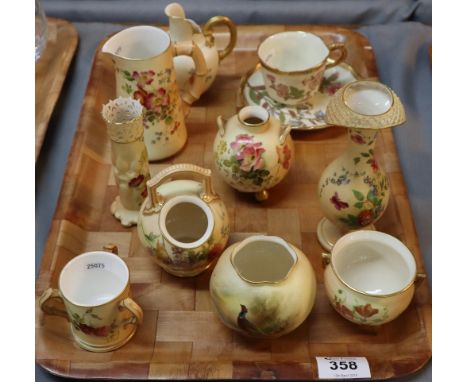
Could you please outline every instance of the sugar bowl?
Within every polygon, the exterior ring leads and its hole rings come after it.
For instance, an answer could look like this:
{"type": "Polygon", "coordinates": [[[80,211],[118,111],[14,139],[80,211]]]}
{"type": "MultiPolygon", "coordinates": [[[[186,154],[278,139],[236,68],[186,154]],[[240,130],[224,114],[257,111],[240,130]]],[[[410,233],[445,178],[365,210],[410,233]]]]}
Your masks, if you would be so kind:
{"type": "Polygon", "coordinates": [[[415,289],[415,281],[426,276],[416,273],[416,264],[413,256],[407,247],[397,239],[390,235],[376,231],[357,231],[347,234],[340,238],[333,248],[330,254],[322,254],[325,269],[324,274],[324,283],[327,295],[334,308],[341,316],[354,323],[366,325],[379,325],[390,322],[399,316],[409,305],[413,297],[415,289]]]}

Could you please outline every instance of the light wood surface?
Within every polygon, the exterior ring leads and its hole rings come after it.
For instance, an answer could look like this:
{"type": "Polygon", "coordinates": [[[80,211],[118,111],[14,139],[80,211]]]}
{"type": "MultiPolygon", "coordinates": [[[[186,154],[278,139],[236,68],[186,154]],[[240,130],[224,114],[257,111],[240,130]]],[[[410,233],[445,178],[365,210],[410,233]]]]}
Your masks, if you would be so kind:
{"type": "MultiPolygon", "coordinates": [[[[102,105],[114,96],[114,74],[111,61],[97,52],[57,208],[43,257],[36,289],[37,297],[49,286],[57,286],[58,275],[66,262],[82,252],[99,249],[109,241],[118,245],[122,256],[130,268],[133,297],[144,310],[145,318],[135,337],[124,347],[113,352],[97,354],[86,352],[73,343],[66,319],[44,315],[37,309],[36,328],[36,358],[38,363],[55,374],[79,378],[184,379],[318,379],[315,356],[364,356],[368,358],[373,378],[382,379],[413,373],[422,367],[431,357],[431,293],[426,281],[417,289],[414,300],[406,312],[396,320],[379,328],[369,329],[352,324],[338,315],[327,301],[323,285],[323,273],[320,255],[322,251],[316,236],[316,226],[322,216],[317,195],[317,182],[325,166],[346,148],[346,134],[342,128],[330,128],[318,131],[293,132],[297,160],[285,180],[272,190],[269,200],[260,205],[251,195],[240,194],[229,187],[215,174],[214,187],[227,205],[232,228],[231,243],[256,232],[281,236],[304,251],[315,268],[318,282],[317,300],[314,309],[304,324],[287,336],[274,340],[257,340],[247,339],[225,327],[216,316],[208,291],[210,270],[194,278],[182,279],[167,274],[153,262],[149,253],[140,245],[135,228],[123,228],[108,210],[118,191],[111,174],[110,147],[100,112],[102,105]]],[[[284,30],[285,26],[239,26],[239,39],[235,51],[222,62],[219,74],[212,87],[194,106],[188,119],[189,140],[185,148],[172,159],[150,166],[153,175],[170,164],[188,162],[212,169],[212,143],[217,130],[215,120],[217,115],[231,116],[239,103],[237,89],[242,75],[256,64],[256,48],[260,41],[273,32],[284,30]]],[[[393,193],[387,210],[376,228],[395,236],[404,242],[415,256],[419,272],[424,270],[406,190],[400,168],[391,130],[386,130],[379,136],[376,150],[380,163],[388,173],[393,193]]],[[[362,77],[377,77],[373,52],[364,36],[350,30],[331,27],[294,26],[287,29],[313,30],[328,40],[344,42],[350,51],[347,60],[362,77]]],[[[220,34],[219,45],[227,36],[220,34]]]]}
{"type": "Polygon", "coordinates": [[[48,37],[46,46],[40,58],[36,63],[35,68],[35,158],[37,159],[41,149],[50,118],[58,99],[69,67],[77,46],[78,36],[76,29],[72,24],[64,20],[52,18],[47,18],[48,26],[48,37]]]}

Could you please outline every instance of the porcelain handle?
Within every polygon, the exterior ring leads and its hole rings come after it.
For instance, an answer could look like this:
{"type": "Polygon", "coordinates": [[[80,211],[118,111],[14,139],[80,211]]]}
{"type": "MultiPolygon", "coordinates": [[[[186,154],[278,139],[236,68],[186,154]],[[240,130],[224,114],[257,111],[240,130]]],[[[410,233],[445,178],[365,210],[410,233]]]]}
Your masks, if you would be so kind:
{"type": "Polygon", "coordinates": [[[214,16],[207,21],[203,28],[203,33],[209,44],[214,44],[213,27],[218,26],[224,25],[228,28],[230,36],[229,42],[225,48],[218,51],[219,61],[223,60],[226,56],[230,54],[236,44],[237,38],[237,31],[236,26],[232,20],[228,17],[224,16],[214,16]]]}
{"type": "Polygon", "coordinates": [[[330,264],[331,258],[331,254],[329,253],[322,253],[321,255],[322,261],[322,265],[324,269],[330,264]]]}
{"type": "Polygon", "coordinates": [[[414,283],[416,288],[420,286],[424,280],[425,281],[427,279],[427,275],[424,273],[417,273],[415,279],[414,283]]]}
{"type": "Polygon", "coordinates": [[[344,44],[335,43],[328,46],[330,53],[334,51],[338,51],[340,52],[340,56],[336,59],[330,58],[330,56],[327,60],[326,68],[330,68],[335,66],[342,62],[347,56],[347,52],[346,48],[344,44]]]}
{"type": "Polygon", "coordinates": [[[129,297],[127,297],[119,303],[119,307],[122,309],[127,309],[132,314],[131,318],[123,322],[122,324],[124,327],[129,324],[140,325],[143,323],[143,312],[141,308],[134,300],[129,297]]]}
{"type": "Polygon", "coordinates": [[[174,43],[174,55],[177,56],[183,55],[187,56],[191,56],[194,62],[195,66],[194,81],[190,85],[187,91],[181,94],[182,100],[189,105],[196,101],[201,95],[204,89],[205,83],[205,79],[208,73],[206,61],[200,47],[192,41],[187,42],[180,42],[174,43]]]}
{"type": "Polygon", "coordinates": [[[43,312],[50,315],[54,315],[66,318],[68,321],[69,319],[68,315],[65,309],[58,309],[54,307],[48,305],[49,302],[53,300],[59,300],[63,304],[63,300],[58,290],[53,288],[48,288],[42,295],[39,300],[39,306],[43,312]]]}
{"type": "Polygon", "coordinates": [[[153,208],[164,205],[164,197],[157,192],[158,187],[165,182],[170,180],[173,176],[194,178],[201,181],[203,185],[203,189],[200,196],[203,201],[209,203],[218,197],[212,188],[211,175],[211,170],[207,169],[191,164],[175,164],[163,170],[147,182],[147,186],[153,208]]]}
{"type": "Polygon", "coordinates": [[[290,133],[292,128],[291,126],[282,126],[281,130],[280,128],[279,138],[279,142],[281,145],[284,144],[285,141],[287,137],[290,133]]]}
{"type": "Polygon", "coordinates": [[[226,122],[227,122],[225,118],[221,116],[218,116],[217,119],[217,124],[219,132],[221,137],[224,137],[225,133],[225,126],[226,122]]]}
{"type": "Polygon", "coordinates": [[[112,243],[109,243],[105,245],[103,247],[104,252],[105,251],[110,252],[116,255],[119,255],[118,246],[112,243]]]}

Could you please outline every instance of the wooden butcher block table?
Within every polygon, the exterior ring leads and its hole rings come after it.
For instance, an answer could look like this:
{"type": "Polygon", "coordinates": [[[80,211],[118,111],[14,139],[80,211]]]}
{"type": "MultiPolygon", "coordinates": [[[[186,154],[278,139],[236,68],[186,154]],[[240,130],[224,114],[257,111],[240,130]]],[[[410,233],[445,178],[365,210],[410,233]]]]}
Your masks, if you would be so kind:
{"type": "MultiPolygon", "coordinates": [[[[54,374],[78,378],[155,379],[259,379],[310,380],[318,378],[315,356],[363,356],[368,358],[373,379],[383,379],[414,373],[425,365],[431,357],[431,293],[426,281],[420,285],[409,308],[396,321],[371,329],[352,324],[337,314],[327,299],[323,285],[322,252],[315,230],[322,216],[317,195],[317,183],[324,168],[346,148],[346,130],[335,127],[314,131],[293,131],[296,160],[286,179],[271,191],[269,200],[260,204],[251,195],[241,194],[226,185],[217,174],[213,175],[214,187],[228,207],[233,242],[255,232],[280,236],[305,252],[314,267],[318,282],[316,303],[309,317],[298,329],[280,339],[268,340],[248,339],[225,327],[215,314],[208,287],[211,269],[194,278],[183,279],[172,276],[160,269],[140,243],[135,228],[123,228],[108,210],[118,192],[111,170],[110,145],[100,113],[103,104],[115,97],[113,64],[98,47],[60,197],[43,257],[36,289],[37,298],[49,286],[56,287],[60,271],[68,261],[82,252],[99,249],[106,243],[117,243],[121,255],[130,268],[133,298],[144,310],[144,322],[131,342],[116,351],[105,353],[91,353],[79,348],[73,341],[68,322],[63,318],[43,315],[37,307],[36,330],[36,358],[38,363],[54,374]]],[[[189,139],[184,149],[174,157],[150,166],[152,176],[171,163],[190,163],[209,168],[213,167],[212,142],[217,131],[216,120],[217,115],[232,116],[241,102],[238,90],[241,77],[257,64],[256,49],[260,41],[273,33],[285,30],[307,30],[318,34],[328,41],[344,42],[349,52],[346,60],[362,78],[377,78],[377,73],[373,51],[365,37],[349,29],[320,26],[263,26],[240,26],[236,49],[222,63],[214,84],[193,107],[187,120],[189,139]]],[[[376,151],[382,167],[388,172],[392,193],[388,209],[376,226],[378,230],[391,234],[404,242],[415,256],[419,273],[425,270],[391,130],[387,129],[379,135],[376,151]]],[[[221,46],[227,40],[227,36],[221,33],[217,39],[221,46]]]]}

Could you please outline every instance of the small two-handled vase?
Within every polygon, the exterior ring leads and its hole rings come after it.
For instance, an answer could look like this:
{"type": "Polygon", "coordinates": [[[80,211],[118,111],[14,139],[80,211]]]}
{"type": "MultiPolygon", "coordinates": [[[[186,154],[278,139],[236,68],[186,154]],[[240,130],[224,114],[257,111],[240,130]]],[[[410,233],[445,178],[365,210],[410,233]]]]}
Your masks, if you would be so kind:
{"type": "Polygon", "coordinates": [[[392,236],[381,232],[373,231],[356,231],[347,234],[340,238],[333,248],[330,254],[322,254],[323,263],[325,268],[324,275],[324,283],[327,295],[332,305],[337,312],[346,319],[356,324],[376,326],[390,322],[399,316],[409,306],[415,291],[415,284],[425,278],[425,274],[417,274],[415,260],[408,248],[401,242],[392,236]]]}
{"type": "Polygon", "coordinates": [[[216,136],[213,149],[215,167],[224,180],[232,187],[242,192],[255,193],[257,200],[264,200],[268,198],[267,190],[278,184],[287,174],[292,164],[294,157],[294,146],[290,135],[291,127],[282,126],[279,120],[270,115],[264,108],[257,106],[247,106],[226,121],[220,115],[217,121],[219,130],[216,136]]]}

